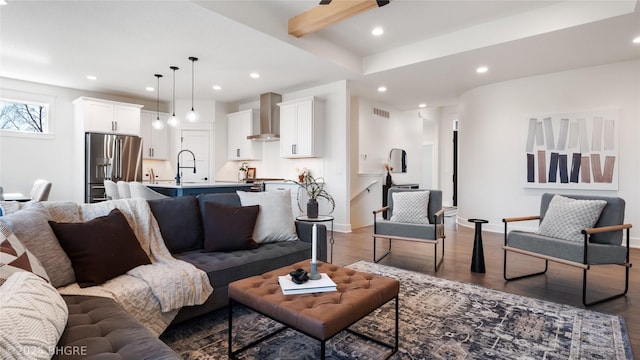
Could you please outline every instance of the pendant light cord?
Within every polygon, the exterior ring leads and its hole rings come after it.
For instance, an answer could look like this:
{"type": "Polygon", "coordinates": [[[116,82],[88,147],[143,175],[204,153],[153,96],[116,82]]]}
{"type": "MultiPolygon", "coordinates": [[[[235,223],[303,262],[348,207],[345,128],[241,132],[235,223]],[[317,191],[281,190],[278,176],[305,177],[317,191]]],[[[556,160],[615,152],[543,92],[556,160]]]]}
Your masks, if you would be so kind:
{"type": "Polygon", "coordinates": [[[158,77],[157,78],[157,109],[156,107],[157,113],[157,119],[159,122],[159,81],[162,76],[161,74],[155,74],[154,76],[158,77]]]}
{"type": "Polygon", "coordinates": [[[189,61],[190,59],[192,62],[192,106],[191,111],[194,111],[194,63],[199,59],[195,57],[189,57],[189,61]]]}
{"type": "Polygon", "coordinates": [[[173,103],[172,105],[173,109],[172,116],[175,117],[175,71],[179,69],[178,67],[174,66],[170,66],[170,70],[171,68],[173,71],[173,103]]]}

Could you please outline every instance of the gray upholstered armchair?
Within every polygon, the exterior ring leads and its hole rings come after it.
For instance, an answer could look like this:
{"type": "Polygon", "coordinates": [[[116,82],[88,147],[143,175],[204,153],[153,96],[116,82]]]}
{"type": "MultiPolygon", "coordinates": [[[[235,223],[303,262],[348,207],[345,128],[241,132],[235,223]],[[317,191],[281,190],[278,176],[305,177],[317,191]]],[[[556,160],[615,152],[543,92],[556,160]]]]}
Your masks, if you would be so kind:
{"type": "Polygon", "coordinates": [[[373,246],[373,257],[375,262],[378,262],[391,253],[391,240],[415,241],[434,245],[434,269],[437,273],[444,256],[444,210],[442,206],[442,191],[436,190],[389,188],[388,193],[388,206],[373,211],[374,221],[373,246]],[[388,251],[378,258],[376,254],[377,237],[388,239],[388,251]],[[437,256],[437,249],[440,242],[442,246],[442,254],[438,262],[437,256]],[[387,210],[387,219],[380,219],[376,215],[387,210]]]}
{"type": "Polygon", "coordinates": [[[503,219],[504,225],[504,277],[506,281],[521,279],[546,273],[549,261],[577,267],[583,270],[582,302],[586,307],[626,295],[629,281],[629,230],[632,224],[624,224],[625,200],[615,197],[572,195],[556,196],[556,194],[544,193],[541,198],[540,215],[503,219]],[[587,286],[587,271],[594,265],[604,265],[614,264],[623,266],[625,270],[624,291],[606,298],[588,302],[586,298],[587,286]],[[545,259],[545,267],[543,271],[512,277],[507,276],[507,252],[516,253],[545,259]],[[508,231],[508,223],[530,220],[539,220],[540,226],[537,232],[529,232],[517,230],[508,231]],[[623,244],[623,233],[626,233],[626,244],[623,244]]]}

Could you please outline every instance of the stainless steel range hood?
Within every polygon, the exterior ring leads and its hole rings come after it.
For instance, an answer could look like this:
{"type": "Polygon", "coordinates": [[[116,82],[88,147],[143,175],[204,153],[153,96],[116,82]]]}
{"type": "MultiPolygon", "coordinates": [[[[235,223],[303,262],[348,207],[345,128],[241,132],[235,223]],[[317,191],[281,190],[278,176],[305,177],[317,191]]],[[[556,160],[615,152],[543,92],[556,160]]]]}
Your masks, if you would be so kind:
{"type": "Polygon", "coordinates": [[[279,140],[280,130],[280,110],[278,105],[282,100],[281,94],[271,93],[260,94],[260,125],[259,134],[247,136],[247,139],[259,141],[268,141],[279,140]]]}

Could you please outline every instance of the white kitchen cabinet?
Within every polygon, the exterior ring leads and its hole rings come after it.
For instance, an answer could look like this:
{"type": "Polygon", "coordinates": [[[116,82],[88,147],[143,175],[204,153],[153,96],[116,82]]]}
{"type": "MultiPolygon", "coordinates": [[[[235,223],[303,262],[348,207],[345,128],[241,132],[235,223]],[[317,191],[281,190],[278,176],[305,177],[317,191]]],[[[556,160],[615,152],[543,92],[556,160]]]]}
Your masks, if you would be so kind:
{"type": "Polygon", "coordinates": [[[81,97],[73,101],[74,107],[76,124],[82,128],[84,132],[91,132],[112,133],[132,135],[140,135],[140,118],[142,105],[132,104],[92,98],[85,97],[81,97]]]}
{"type": "Polygon", "coordinates": [[[280,109],[280,157],[287,158],[319,157],[322,156],[324,109],[324,104],[322,100],[315,97],[307,97],[305,98],[279,103],[280,109]]]}
{"type": "Polygon", "coordinates": [[[169,135],[168,126],[166,122],[170,114],[162,113],[157,114],[156,112],[150,111],[142,110],[140,115],[141,135],[143,139],[143,159],[168,160],[169,135]],[[152,124],[159,114],[160,121],[165,125],[161,130],[153,128],[152,124]]]}
{"type": "Polygon", "coordinates": [[[228,160],[258,160],[262,158],[262,143],[257,141],[248,140],[246,136],[254,135],[254,123],[258,120],[259,114],[257,110],[246,110],[228,114],[228,160]]]}

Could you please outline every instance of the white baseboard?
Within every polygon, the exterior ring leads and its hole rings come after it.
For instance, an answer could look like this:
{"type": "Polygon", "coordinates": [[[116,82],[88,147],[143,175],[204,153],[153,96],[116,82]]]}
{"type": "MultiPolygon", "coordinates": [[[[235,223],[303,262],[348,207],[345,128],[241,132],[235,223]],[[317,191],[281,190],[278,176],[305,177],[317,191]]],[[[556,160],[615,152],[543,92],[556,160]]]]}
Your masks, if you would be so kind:
{"type": "MultiPolygon", "coordinates": [[[[334,226],[334,230],[335,232],[346,233],[351,233],[352,231],[351,224],[339,224],[335,223],[334,226]]],[[[327,228],[327,230],[330,230],[330,224],[327,228]]]]}

